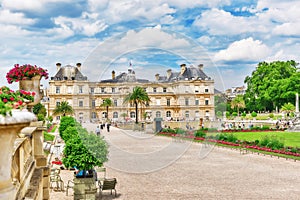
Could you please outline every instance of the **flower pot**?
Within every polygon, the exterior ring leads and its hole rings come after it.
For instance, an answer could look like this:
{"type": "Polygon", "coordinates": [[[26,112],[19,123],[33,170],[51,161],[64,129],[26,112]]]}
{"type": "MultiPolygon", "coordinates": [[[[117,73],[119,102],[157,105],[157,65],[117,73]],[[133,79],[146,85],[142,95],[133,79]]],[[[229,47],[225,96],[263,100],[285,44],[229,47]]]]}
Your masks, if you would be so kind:
{"type": "Polygon", "coordinates": [[[22,90],[33,92],[35,92],[34,101],[30,103],[29,103],[26,105],[33,106],[39,103],[42,97],[42,93],[40,89],[40,84],[41,76],[35,76],[30,79],[26,80],[23,80],[19,81],[19,89],[22,90]]]}
{"type": "Polygon", "coordinates": [[[5,116],[0,115],[0,144],[1,148],[0,161],[0,199],[15,199],[12,197],[14,189],[11,178],[11,174],[12,156],[14,148],[14,142],[17,137],[19,132],[25,127],[29,125],[31,121],[35,121],[36,119],[35,114],[31,113],[24,109],[25,110],[12,110],[12,116],[5,116]]]}

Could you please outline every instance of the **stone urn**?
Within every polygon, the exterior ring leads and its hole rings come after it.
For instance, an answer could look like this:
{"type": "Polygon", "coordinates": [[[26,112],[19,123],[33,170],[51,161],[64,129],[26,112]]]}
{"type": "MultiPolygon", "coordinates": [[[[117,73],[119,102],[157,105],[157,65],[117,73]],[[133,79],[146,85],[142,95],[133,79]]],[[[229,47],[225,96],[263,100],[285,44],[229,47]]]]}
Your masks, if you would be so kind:
{"type": "Polygon", "coordinates": [[[41,76],[39,75],[37,76],[35,76],[30,79],[24,80],[19,81],[19,89],[22,90],[33,92],[35,92],[34,101],[27,104],[30,107],[35,105],[39,103],[42,97],[42,93],[40,89],[40,84],[41,76]]]}
{"type": "Polygon", "coordinates": [[[18,134],[22,129],[30,124],[30,122],[37,120],[35,115],[27,110],[26,109],[20,110],[14,109],[16,110],[12,110],[12,116],[9,115],[5,116],[0,115],[0,145],[1,149],[0,160],[0,199],[13,199],[13,194],[14,188],[12,183],[11,172],[12,159],[12,155],[14,148],[14,142],[18,135],[18,134]]]}

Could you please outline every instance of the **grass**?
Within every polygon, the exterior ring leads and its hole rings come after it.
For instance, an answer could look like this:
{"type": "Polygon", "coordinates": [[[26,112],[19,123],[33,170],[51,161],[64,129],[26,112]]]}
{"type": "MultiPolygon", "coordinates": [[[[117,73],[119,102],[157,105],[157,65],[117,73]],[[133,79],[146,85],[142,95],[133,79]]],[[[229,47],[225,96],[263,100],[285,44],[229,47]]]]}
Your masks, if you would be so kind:
{"type": "Polygon", "coordinates": [[[51,134],[47,133],[49,132],[44,131],[43,134],[44,132],[44,141],[53,141],[55,136],[51,134]]]}
{"type": "Polygon", "coordinates": [[[274,132],[233,132],[232,134],[236,136],[239,139],[237,140],[251,141],[260,140],[265,136],[274,136],[284,143],[284,146],[296,147],[300,147],[300,133],[298,132],[288,132],[282,131],[276,132],[276,131],[274,132]]]}

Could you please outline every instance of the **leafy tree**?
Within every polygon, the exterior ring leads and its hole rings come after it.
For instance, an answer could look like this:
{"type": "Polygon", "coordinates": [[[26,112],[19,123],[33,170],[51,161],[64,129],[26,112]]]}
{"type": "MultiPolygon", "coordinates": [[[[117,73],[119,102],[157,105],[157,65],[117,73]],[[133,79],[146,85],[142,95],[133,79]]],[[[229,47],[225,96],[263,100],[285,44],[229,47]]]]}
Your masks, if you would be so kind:
{"type": "Polygon", "coordinates": [[[72,105],[71,107],[68,103],[69,102],[63,101],[58,105],[57,105],[55,109],[54,108],[53,113],[54,115],[58,115],[62,114],[64,116],[68,115],[72,115],[74,112],[73,107],[72,109],[72,105]]]}
{"type": "Polygon", "coordinates": [[[241,108],[245,108],[245,102],[242,95],[237,95],[231,102],[231,108],[237,108],[237,114],[239,117],[239,109],[241,108]]]}
{"type": "Polygon", "coordinates": [[[148,95],[144,89],[138,86],[136,86],[133,90],[133,92],[128,94],[125,98],[124,101],[124,103],[131,103],[135,105],[136,121],[136,125],[138,122],[138,105],[148,105],[146,104],[150,102],[150,99],[148,95]]]}
{"type": "Polygon", "coordinates": [[[61,137],[63,138],[63,131],[68,127],[75,127],[76,125],[76,121],[73,117],[67,116],[63,116],[60,121],[59,132],[61,137]]]}
{"type": "Polygon", "coordinates": [[[33,112],[36,116],[37,115],[39,121],[44,121],[45,118],[47,113],[46,109],[44,105],[40,103],[39,103],[33,106],[33,112]]]}
{"type": "Polygon", "coordinates": [[[247,76],[244,81],[247,85],[246,95],[245,93],[246,106],[248,110],[265,110],[272,111],[277,107],[281,107],[284,103],[293,101],[295,97],[296,92],[300,93],[300,73],[297,72],[296,66],[299,64],[292,60],[290,61],[276,61],[268,63],[266,62],[260,62],[255,70],[253,71],[251,76],[247,76]]]}
{"type": "Polygon", "coordinates": [[[109,98],[105,98],[107,99],[104,99],[103,103],[99,106],[107,108],[106,109],[106,117],[108,121],[108,112],[109,106],[110,108],[113,104],[111,99],[109,98]]]}
{"type": "Polygon", "coordinates": [[[101,138],[92,133],[80,132],[78,134],[70,138],[67,142],[64,149],[64,155],[63,162],[66,167],[69,168],[76,166],[79,170],[88,170],[92,169],[96,166],[102,167],[103,163],[107,161],[108,149],[106,142],[101,138]]]}

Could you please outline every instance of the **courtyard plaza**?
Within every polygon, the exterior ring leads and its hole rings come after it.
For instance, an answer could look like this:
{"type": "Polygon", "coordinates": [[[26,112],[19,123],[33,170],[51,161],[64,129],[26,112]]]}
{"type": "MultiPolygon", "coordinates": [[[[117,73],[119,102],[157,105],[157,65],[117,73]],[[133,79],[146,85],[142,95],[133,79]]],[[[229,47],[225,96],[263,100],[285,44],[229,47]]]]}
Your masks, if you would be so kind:
{"type": "MultiPolygon", "coordinates": [[[[158,136],[144,132],[124,130],[115,127],[111,127],[109,134],[104,128],[101,132],[101,134],[109,144],[109,161],[104,164],[107,170],[106,178],[117,178],[117,198],[110,194],[109,190],[103,193],[102,199],[127,199],[131,200],[150,199],[159,199],[163,200],[176,199],[288,199],[300,199],[300,165],[299,161],[290,160],[248,153],[241,155],[239,151],[210,145],[158,136]]],[[[50,199],[73,199],[73,190],[69,188],[69,194],[67,197],[65,192],[51,190],[50,199]]],[[[66,186],[68,180],[72,180],[74,175],[74,171],[62,170],[60,174],[66,186]]],[[[90,131],[95,132],[97,124],[83,123],[82,125],[90,131]]]]}

